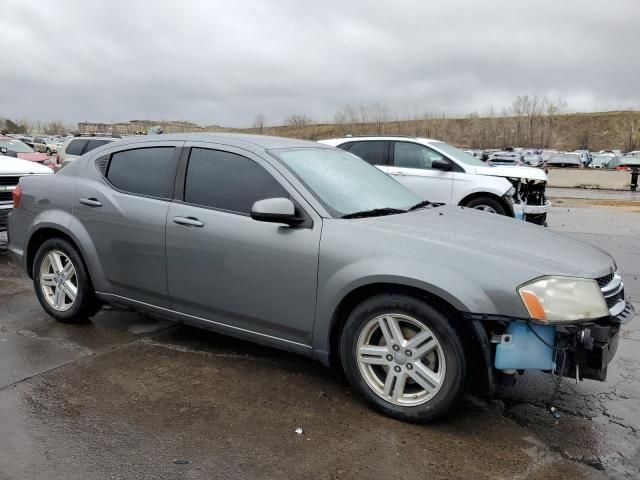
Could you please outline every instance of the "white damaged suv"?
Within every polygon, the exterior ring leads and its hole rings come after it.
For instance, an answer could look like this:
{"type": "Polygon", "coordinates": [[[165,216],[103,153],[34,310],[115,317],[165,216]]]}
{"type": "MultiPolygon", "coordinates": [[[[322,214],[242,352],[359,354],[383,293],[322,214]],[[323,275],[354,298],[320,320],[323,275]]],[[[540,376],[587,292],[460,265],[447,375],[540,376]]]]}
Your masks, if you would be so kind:
{"type": "Polygon", "coordinates": [[[319,142],[346,150],[391,175],[423,199],[435,202],[469,207],[518,218],[541,225],[546,224],[546,217],[551,205],[545,197],[547,177],[544,171],[536,168],[519,166],[490,166],[459,149],[441,141],[423,138],[390,136],[372,136],[368,137],[349,137],[325,140],[319,142]]]}

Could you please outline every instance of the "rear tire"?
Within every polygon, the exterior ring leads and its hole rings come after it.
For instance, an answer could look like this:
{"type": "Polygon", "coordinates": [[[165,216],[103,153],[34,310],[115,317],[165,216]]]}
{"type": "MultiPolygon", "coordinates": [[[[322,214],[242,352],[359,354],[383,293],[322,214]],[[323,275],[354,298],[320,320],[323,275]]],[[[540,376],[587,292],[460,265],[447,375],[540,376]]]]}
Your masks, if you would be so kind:
{"type": "Polygon", "coordinates": [[[458,335],[442,312],[422,300],[404,294],[383,294],[369,298],[355,308],[347,320],[340,341],[341,358],[344,371],[351,385],[372,407],[386,415],[400,420],[419,423],[429,422],[445,414],[460,399],[464,389],[466,364],[464,352],[458,335]]]}
{"type": "Polygon", "coordinates": [[[60,238],[53,238],[44,242],[37,251],[34,260],[32,276],[37,297],[44,310],[57,321],[65,323],[84,323],[100,309],[100,303],[96,296],[84,262],[78,250],[67,240],[60,238]]]}
{"type": "Polygon", "coordinates": [[[475,197],[464,204],[465,207],[470,208],[486,211],[490,213],[495,213],[501,215],[507,215],[507,210],[499,201],[489,197],[475,197]]]}

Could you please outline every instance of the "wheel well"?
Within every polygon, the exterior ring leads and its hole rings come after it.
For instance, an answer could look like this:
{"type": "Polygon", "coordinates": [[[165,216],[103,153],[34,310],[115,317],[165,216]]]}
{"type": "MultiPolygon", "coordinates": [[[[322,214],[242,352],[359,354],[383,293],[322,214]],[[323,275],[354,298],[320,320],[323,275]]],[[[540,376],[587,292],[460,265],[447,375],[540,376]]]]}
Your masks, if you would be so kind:
{"type": "Polygon", "coordinates": [[[333,367],[342,369],[339,343],[346,320],[355,307],[372,296],[385,293],[398,293],[408,295],[422,300],[434,306],[441,311],[450,319],[451,325],[456,331],[460,339],[467,358],[467,381],[476,390],[484,392],[490,392],[492,387],[492,379],[488,374],[487,363],[482,341],[470,321],[463,318],[460,312],[447,302],[438,296],[415,287],[388,283],[377,283],[363,286],[352,291],[343,298],[336,309],[332,318],[330,334],[330,362],[333,367]]]}
{"type": "Polygon", "coordinates": [[[504,198],[489,192],[478,192],[471,194],[461,200],[459,203],[460,206],[464,206],[474,199],[481,198],[489,198],[496,201],[502,205],[506,212],[513,216],[513,208],[504,198]]]}
{"type": "Polygon", "coordinates": [[[71,237],[57,229],[51,228],[42,228],[34,233],[29,240],[27,248],[26,262],[27,272],[30,278],[32,278],[32,272],[35,255],[41,245],[46,241],[52,238],[62,238],[69,242],[77,249],[77,245],[71,237]]]}

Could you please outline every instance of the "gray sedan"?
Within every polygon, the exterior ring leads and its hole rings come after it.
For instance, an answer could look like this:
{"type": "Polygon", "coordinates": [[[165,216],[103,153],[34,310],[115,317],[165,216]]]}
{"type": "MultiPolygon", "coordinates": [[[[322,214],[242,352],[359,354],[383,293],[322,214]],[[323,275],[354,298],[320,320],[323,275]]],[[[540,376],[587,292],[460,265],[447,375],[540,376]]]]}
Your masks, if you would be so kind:
{"type": "Polygon", "coordinates": [[[342,368],[356,391],[372,406],[394,418],[426,422],[447,412],[468,385],[489,393],[499,376],[511,378],[518,370],[537,369],[577,378],[605,380],[607,365],[615,353],[621,326],[633,316],[632,306],[625,301],[622,282],[614,260],[601,250],[522,222],[471,209],[433,205],[420,199],[388,175],[345,151],[315,143],[264,136],[185,134],[125,139],[87,153],[54,176],[22,178],[14,194],[15,207],[9,219],[9,249],[33,279],[36,294],[43,308],[57,321],[77,323],[94,316],[104,304],[115,304],[307,355],[342,368]]]}

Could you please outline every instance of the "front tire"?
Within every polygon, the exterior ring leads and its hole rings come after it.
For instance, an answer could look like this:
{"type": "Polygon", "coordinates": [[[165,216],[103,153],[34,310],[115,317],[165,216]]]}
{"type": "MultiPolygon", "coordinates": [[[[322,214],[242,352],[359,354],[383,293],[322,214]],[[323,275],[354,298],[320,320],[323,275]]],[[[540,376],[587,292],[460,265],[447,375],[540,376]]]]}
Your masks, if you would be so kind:
{"type": "Polygon", "coordinates": [[[355,308],[347,320],[341,338],[341,357],[344,371],[351,385],[372,407],[388,416],[405,421],[421,423],[431,421],[445,414],[462,395],[465,382],[465,357],[460,340],[444,314],[424,301],[404,294],[383,294],[368,299],[355,308]]]}
{"type": "Polygon", "coordinates": [[[489,197],[477,197],[470,200],[463,205],[466,207],[481,210],[491,213],[495,213],[501,215],[507,215],[507,211],[505,207],[497,200],[489,197]]]}
{"type": "Polygon", "coordinates": [[[65,323],[84,323],[99,310],[100,304],[96,296],[84,262],[79,252],[70,242],[61,238],[53,238],[44,242],[37,251],[34,260],[32,276],[37,297],[45,311],[57,321],[65,323]]]}

